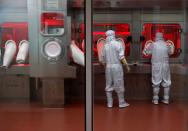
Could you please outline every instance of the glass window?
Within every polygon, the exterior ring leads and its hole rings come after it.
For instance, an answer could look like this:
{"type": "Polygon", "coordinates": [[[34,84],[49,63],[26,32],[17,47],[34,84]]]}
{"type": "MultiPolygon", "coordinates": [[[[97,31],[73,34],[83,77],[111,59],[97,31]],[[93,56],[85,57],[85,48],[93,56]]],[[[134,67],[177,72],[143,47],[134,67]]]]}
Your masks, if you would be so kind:
{"type": "MultiPolygon", "coordinates": [[[[179,57],[181,52],[180,53],[181,45],[181,26],[178,24],[151,24],[147,23],[149,24],[144,24],[143,27],[142,35],[146,38],[145,39],[142,43],[142,49],[144,49],[145,45],[146,42],[150,40],[154,41],[155,40],[155,36],[156,32],[163,32],[164,35],[164,39],[167,41],[172,41],[175,47],[174,55],[173,53],[170,57],[179,57]]],[[[149,57],[147,56],[142,56],[145,57],[149,57]]]]}
{"type": "Polygon", "coordinates": [[[183,7],[182,5],[187,5],[187,2],[173,0],[175,1],[165,1],[159,0],[153,1],[133,0],[135,1],[111,0],[104,1],[102,0],[93,0],[92,16],[93,32],[92,36],[93,56],[92,63],[93,61],[93,96],[94,100],[93,117],[94,131],[110,130],[109,131],[115,130],[122,131],[126,130],[137,131],[143,131],[148,130],[152,131],[159,130],[174,130],[179,127],[183,131],[187,131],[187,99],[187,88],[185,84],[187,80],[187,64],[188,60],[187,43],[187,23],[188,17],[187,12],[187,7],[183,7]]]}
{"type": "Polygon", "coordinates": [[[85,13],[84,12],[84,1],[78,3],[77,1],[73,0],[18,0],[14,2],[11,0],[0,0],[0,108],[1,122],[0,131],[31,130],[50,131],[54,130],[59,131],[71,131],[75,130],[79,131],[83,131],[85,127],[85,114],[84,110],[85,106],[85,63],[84,53],[80,46],[85,37],[85,33],[82,33],[82,37],[80,37],[79,29],[79,25],[84,22],[85,13]]]}
{"type": "Polygon", "coordinates": [[[43,13],[41,16],[41,32],[45,35],[63,35],[64,33],[64,17],[63,13],[55,13],[49,12],[51,13],[43,13]]]}

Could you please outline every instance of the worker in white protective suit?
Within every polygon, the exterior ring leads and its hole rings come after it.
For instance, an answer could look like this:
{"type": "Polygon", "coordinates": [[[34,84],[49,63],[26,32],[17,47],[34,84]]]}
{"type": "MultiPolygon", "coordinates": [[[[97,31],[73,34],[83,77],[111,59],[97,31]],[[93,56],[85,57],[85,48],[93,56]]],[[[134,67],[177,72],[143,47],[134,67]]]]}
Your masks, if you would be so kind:
{"type": "Polygon", "coordinates": [[[170,46],[169,47],[165,41],[164,42],[163,34],[159,32],[156,34],[155,42],[154,42],[147,47],[145,47],[144,52],[147,54],[151,54],[152,56],[151,63],[152,61],[152,75],[153,97],[153,101],[152,99],[153,104],[158,104],[159,97],[158,95],[160,90],[160,86],[161,84],[163,88],[164,86],[164,93],[162,102],[166,104],[169,104],[169,94],[171,82],[170,68],[169,65],[169,55],[174,53],[174,47],[170,46]]]}
{"type": "Polygon", "coordinates": [[[106,39],[105,44],[102,51],[102,61],[101,61],[106,68],[105,74],[106,72],[106,87],[105,89],[107,97],[107,107],[113,107],[113,102],[112,93],[114,89],[116,93],[117,93],[119,102],[119,106],[120,108],[129,106],[129,105],[124,99],[124,76],[122,65],[126,65],[128,72],[130,69],[124,55],[124,49],[121,43],[117,42],[115,36],[115,32],[112,30],[108,30],[106,33],[106,39]]]}

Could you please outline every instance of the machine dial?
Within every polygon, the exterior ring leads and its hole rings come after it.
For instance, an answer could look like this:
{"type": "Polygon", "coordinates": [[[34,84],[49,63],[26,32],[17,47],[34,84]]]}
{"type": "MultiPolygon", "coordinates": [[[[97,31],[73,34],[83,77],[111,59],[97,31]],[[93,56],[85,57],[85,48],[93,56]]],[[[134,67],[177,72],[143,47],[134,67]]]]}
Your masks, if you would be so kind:
{"type": "Polygon", "coordinates": [[[43,47],[43,51],[42,51],[44,56],[48,59],[46,60],[53,62],[53,61],[57,61],[62,55],[64,51],[63,50],[64,48],[62,46],[62,41],[58,39],[54,38],[52,38],[44,42],[43,47]]]}

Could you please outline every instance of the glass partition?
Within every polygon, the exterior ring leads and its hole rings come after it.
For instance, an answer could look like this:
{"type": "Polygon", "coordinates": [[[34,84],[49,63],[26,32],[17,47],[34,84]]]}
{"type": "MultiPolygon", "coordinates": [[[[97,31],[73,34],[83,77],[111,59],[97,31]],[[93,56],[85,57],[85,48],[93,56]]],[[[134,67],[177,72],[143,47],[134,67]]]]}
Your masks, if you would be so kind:
{"type": "Polygon", "coordinates": [[[129,0],[125,1],[121,0],[93,0],[92,7],[92,14],[93,18],[92,22],[93,26],[92,45],[94,47],[92,60],[93,64],[93,76],[93,97],[94,101],[93,114],[94,131],[112,131],[116,130],[121,131],[142,131],[175,130],[178,128],[183,131],[188,130],[187,125],[188,118],[187,113],[188,97],[187,93],[188,91],[186,86],[188,66],[187,51],[187,27],[188,19],[187,2],[174,0],[174,1],[166,0],[168,1],[156,0],[157,1],[129,0]]]}
{"type": "Polygon", "coordinates": [[[51,13],[43,13],[41,16],[41,32],[45,35],[63,35],[64,33],[64,17],[63,13],[55,13],[49,12],[51,13]]]}
{"type": "MultiPolygon", "coordinates": [[[[85,62],[84,52],[78,47],[82,43],[78,40],[81,39],[78,32],[80,23],[84,23],[85,12],[84,11],[84,1],[68,0],[19,0],[15,1],[9,0],[0,0],[0,111],[1,121],[0,131],[32,131],[75,131],[73,130],[82,131],[85,129],[85,62]]],[[[84,32],[82,38],[86,37],[84,32]]]]}

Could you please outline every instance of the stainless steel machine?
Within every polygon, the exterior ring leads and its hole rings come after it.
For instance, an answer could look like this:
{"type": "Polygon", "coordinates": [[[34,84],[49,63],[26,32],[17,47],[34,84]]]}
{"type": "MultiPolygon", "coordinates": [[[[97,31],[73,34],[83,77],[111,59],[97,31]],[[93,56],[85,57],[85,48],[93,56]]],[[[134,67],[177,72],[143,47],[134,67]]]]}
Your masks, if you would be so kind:
{"type": "MultiPolygon", "coordinates": [[[[1,82],[0,91],[0,101],[9,101],[9,100],[29,102],[30,98],[30,94],[29,73],[29,64],[28,55],[27,58],[25,56],[27,55],[28,51],[27,52],[28,43],[25,41],[28,41],[28,26],[27,5],[27,1],[23,0],[19,0],[13,4],[11,0],[1,0],[0,3],[0,43],[1,57],[0,78],[0,84],[1,82]],[[24,47],[26,52],[24,57],[24,62],[22,63],[17,63],[16,59],[20,50],[22,47],[22,45],[27,45],[27,46],[24,47]]],[[[21,55],[22,57],[22,52],[21,55]]]]}
{"type": "Polygon", "coordinates": [[[29,29],[29,36],[31,45],[30,46],[30,65],[31,63],[30,71],[30,75],[34,77],[38,77],[42,78],[43,88],[42,86],[43,98],[43,103],[46,105],[51,105],[62,106],[64,103],[64,78],[75,78],[76,74],[76,68],[68,65],[69,59],[68,55],[70,42],[71,42],[71,25],[70,27],[71,22],[67,15],[67,0],[28,0],[28,7],[29,29]]]}
{"type": "Polygon", "coordinates": [[[40,0],[41,1],[35,0],[28,0],[29,32],[29,36],[31,44],[32,43],[30,47],[30,62],[31,66],[30,71],[31,76],[38,77],[63,77],[61,78],[75,77],[75,68],[70,66],[68,66],[69,59],[68,55],[68,51],[71,39],[70,34],[71,29],[69,24],[71,24],[70,20],[67,15],[67,1],[65,0],[44,0],[46,1],[40,0]]]}
{"type": "MultiPolygon", "coordinates": [[[[69,65],[70,61],[70,56],[67,54],[70,54],[71,32],[71,18],[67,16],[67,0],[61,0],[20,0],[13,6],[12,1],[8,0],[1,0],[0,12],[1,42],[1,63],[2,67],[0,68],[1,74],[2,80],[1,78],[2,83],[7,83],[12,80],[14,83],[8,85],[12,86],[13,84],[16,86],[18,82],[18,88],[14,88],[13,91],[18,92],[22,92],[20,85],[27,87],[27,91],[20,96],[16,96],[22,98],[22,96],[27,97],[27,101],[29,101],[30,95],[29,91],[29,87],[31,84],[29,81],[30,77],[35,79],[34,84],[36,86],[30,88],[38,90],[39,86],[42,88],[42,100],[44,105],[51,106],[63,106],[65,101],[64,92],[64,79],[69,78],[76,78],[76,68],[69,65]],[[14,81],[19,74],[19,78],[23,77],[23,82],[27,82],[24,84],[19,84],[20,81],[14,81]],[[19,55],[19,57],[16,55],[20,52],[25,55],[19,55]],[[5,77],[11,75],[12,78],[7,78],[5,77]],[[21,47],[22,44],[25,47],[21,47]],[[24,57],[24,60],[20,59],[24,57]],[[39,84],[40,80],[42,84],[40,84],[39,84]]],[[[8,92],[7,84],[3,84],[6,86],[2,88],[3,92],[8,92]],[[7,87],[7,91],[5,90],[7,87]]],[[[12,96],[7,94],[6,96],[8,97],[12,96]]]]}

